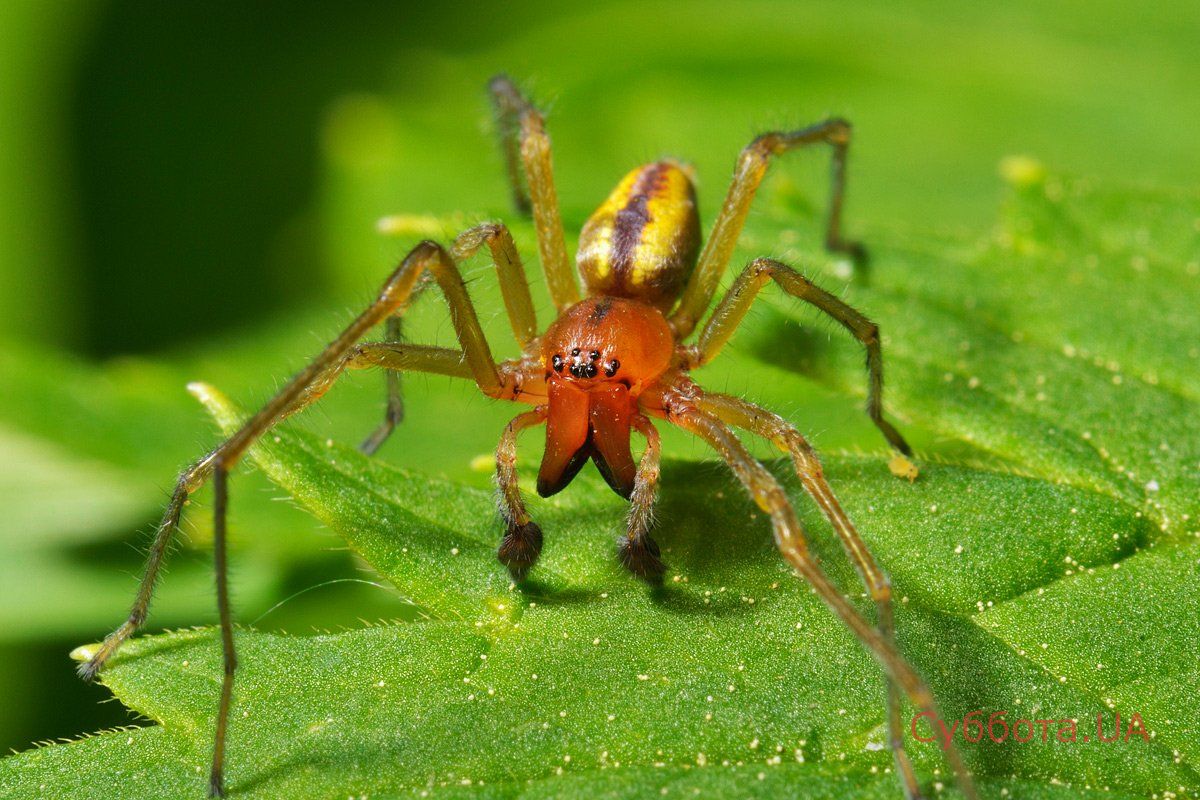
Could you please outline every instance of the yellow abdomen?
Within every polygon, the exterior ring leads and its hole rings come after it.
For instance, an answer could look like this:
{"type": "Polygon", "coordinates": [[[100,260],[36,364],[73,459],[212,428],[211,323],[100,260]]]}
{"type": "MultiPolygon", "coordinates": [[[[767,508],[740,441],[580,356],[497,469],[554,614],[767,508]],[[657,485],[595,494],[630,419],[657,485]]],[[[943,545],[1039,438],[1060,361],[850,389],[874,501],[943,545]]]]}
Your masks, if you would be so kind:
{"type": "Polygon", "coordinates": [[[693,184],[681,165],[668,161],[661,161],[639,167],[628,174],[582,228],[577,259],[578,269],[590,295],[607,295],[640,299],[666,310],[673,304],[695,264],[700,242],[700,226],[693,184]]]}

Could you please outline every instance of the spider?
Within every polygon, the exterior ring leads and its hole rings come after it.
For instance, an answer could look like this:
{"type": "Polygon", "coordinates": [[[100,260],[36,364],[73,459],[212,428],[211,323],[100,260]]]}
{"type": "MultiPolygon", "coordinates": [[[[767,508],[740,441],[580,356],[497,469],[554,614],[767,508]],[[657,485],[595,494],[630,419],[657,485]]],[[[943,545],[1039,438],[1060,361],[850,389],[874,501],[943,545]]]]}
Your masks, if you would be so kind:
{"type": "MultiPolygon", "coordinates": [[[[690,344],[686,343],[710,305],[768,167],[778,155],[819,143],[832,149],[832,183],[824,245],[862,261],[866,251],[841,235],[841,212],[851,126],[838,118],[797,130],[764,133],[742,150],[726,197],[704,247],[690,168],[669,159],[646,164],[627,174],[581,229],[576,263],[587,296],[570,270],[553,176],[551,147],[541,114],[506,76],[499,75],[489,85],[515,207],[534,219],[541,262],[558,318],[540,335],[522,261],[505,225],[486,222],[459,234],[450,248],[425,240],[408,253],[367,308],[236,432],[181,473],[154,539],[130,614],[78,670],[90,681],[143,623],[164,557],[188,497],[210,479],[214,487],[214,557],[224,667],[209,784],[209,796],[224,796],[224,755],[233,682],[237,663],[227,580],[226,521],[228,474],[257,439],[281,421],[317,401],[346,369],[381,367],[389,372],[385,419],[360,448],[372,455],[403,418],[398,373],[412,370],[473,380],[486,396],[533,406],[507,423],[495,454],[498,500],[505,527],[497,557],[519,584],[538,560],[544,536],[524,504],[516,473],[517,434],[544,424],[547,433],[536,489],[543,498],[563,490],[590,459],[610,487],[632,504],[618,557],[636,577],[659,583],[666,569],[649,529],[659,481],[660,441],[653,419],[688,430],[714,448],[770,520],[779,552],[882,665],[886,674],[889,741],[905,797],[920,797],[919,781],[904,748],[900,703],[905,696],[916,708],[936,715],[932,693],[894,646],[890,583],[832,492],[811,444],[783,418],[740,398],[703,390],[690,374],[714,359],[737,329],[762,288],[772,281],[788,294],[811,304],[844,326],[865,348],[868,379],[867,413],[905,465],[912,450],[882,413],[882,355],[878,328],[867,317],[780,261],[760,257],[746,266],[690,344]],[[810,553],[797,515],[778,481],[743,445],[735,429],[767,439],[789,456],[802,485],[828,519],[877,607],[874,627],[844,598],[810,553]],[[457,265],[485,247],[490,251],[520,357],[495,362],[457,265]],[[401,317],[430,283],[437,283],[447,303],[460,349],[401,343],[401,317]],[[361,343],[364,335],[385,324],[386,341],[361,343]],[[634,431],[646,442],[636,462],[630,448],[634,431]]],[[[965,796],[975,798],[972,780],[952,742],[945,752],[965,796]]]]}

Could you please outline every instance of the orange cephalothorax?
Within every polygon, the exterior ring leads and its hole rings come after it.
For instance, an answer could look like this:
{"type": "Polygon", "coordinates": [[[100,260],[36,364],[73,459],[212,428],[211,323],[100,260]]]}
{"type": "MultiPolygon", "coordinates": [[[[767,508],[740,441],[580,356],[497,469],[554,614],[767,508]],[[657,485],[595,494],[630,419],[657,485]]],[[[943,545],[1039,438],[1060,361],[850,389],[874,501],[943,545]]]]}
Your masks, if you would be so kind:
{"type": "Polygon", "coordinates": [[[694,266],[700,242],[700,226],[693,184],[683,168],[673,162],[661,161],[637,168],[628,174],[585,224],[581,232],[577,261],[579,271],[590,294],[642,299],[664,310],[673,304],[694,266]]]}
{"type": "Polygon", "coordinates": [[[548,330],[541,345],[548,390],[547,442],[538,481],[538,492],[546,497],[563,489],[590,457],[615,492],[628,498],[633,488],[635,468],[630,449],[630,432],[638,394],[669,368],[674,349],[673,335],[661,311],[641,301],[603,296],[586,299],[567,310],[548,330]]]}

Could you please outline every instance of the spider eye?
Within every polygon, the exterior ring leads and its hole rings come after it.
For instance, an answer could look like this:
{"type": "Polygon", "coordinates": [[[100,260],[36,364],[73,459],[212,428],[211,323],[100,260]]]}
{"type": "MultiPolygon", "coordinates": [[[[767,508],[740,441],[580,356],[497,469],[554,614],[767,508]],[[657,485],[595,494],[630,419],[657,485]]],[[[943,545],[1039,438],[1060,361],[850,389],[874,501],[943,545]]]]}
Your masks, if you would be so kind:
{"type": "Polygon", "coordinates": [[[555,372],[561,372],[564,366],[564,360],[561,354],[555,354],[552,358],[552,366],[555,372]]]}
{"type": "Polygon", "coordinates": [[[580,348],[576,347],[571,350],[570,354],[573,356],[577,356],[581,353],[580,348]]]}
{"type": "Polygon", "coordinates": [[[601,355],[599,351],[592,350],[589,354],[590,360],[595,361],[599,360],[601,355]]]}
{"type": "Polygon", "coordinates": [[[583,379],[592,379],[597,373],[597,368],[594,363],[586,362],[575,362],[569,367],[569,371],[572,376],[583,379]]]}
{"type": "Polygon", "coordinates": [[[605,370],[606,377],[614,377],[620,366],[620,362],[616,359],[612,359],[609,363],[605,370]]]}

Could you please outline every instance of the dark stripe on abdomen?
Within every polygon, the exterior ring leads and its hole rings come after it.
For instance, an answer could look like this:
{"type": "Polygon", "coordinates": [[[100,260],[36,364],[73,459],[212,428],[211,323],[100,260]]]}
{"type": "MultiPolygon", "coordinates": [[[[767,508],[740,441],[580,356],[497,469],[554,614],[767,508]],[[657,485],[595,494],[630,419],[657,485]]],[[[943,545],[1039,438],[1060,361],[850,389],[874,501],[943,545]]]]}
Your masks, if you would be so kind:
{"type": "Polygon", "coordinates": [[[610,263],[617,285],[625,284],[625,278],[633,263],[644,230],[651,221],[648,208],[649,202],[660,188],[661,179],[670,165],[660,162],[645,167],[631,188],[626,204],[615,214],[610,263]]]}

